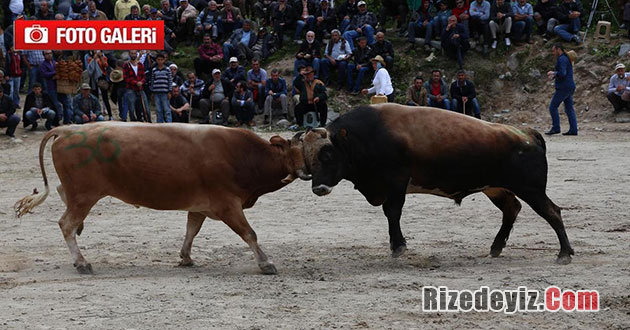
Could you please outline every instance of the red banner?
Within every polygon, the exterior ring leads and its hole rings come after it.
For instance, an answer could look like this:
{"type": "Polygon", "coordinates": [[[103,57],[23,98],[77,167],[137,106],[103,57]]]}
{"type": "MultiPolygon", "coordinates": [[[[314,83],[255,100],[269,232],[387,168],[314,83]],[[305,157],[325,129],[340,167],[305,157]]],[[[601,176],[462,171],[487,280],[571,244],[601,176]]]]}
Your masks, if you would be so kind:
{"type": "Polygon", "coordinates": [[[127,50],[131,49],[146,50],[164,50],[164,22],[160,20],[118,21],[50,20],[15,20],[14,25],[15,50],[127,50]]]}

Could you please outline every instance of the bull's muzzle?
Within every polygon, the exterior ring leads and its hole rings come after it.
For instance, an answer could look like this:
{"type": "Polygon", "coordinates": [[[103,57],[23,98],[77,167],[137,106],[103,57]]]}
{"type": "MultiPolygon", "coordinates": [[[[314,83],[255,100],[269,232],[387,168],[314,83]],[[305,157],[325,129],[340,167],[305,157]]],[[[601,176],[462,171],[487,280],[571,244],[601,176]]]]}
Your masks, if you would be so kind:
{"type": "Polygon", "coordinates": [[[312,188],[313,193],[319,196],[323,196],[328,194],[331,193],[333,188],[325,185],[323,184],[321,184],[317,186],[312,188]]]}

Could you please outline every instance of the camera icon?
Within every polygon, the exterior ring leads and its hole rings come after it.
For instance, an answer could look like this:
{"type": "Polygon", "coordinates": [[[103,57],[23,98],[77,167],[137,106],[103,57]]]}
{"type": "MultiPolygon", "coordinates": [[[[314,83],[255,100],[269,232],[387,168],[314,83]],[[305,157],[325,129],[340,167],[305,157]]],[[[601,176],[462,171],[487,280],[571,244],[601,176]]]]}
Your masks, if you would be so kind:
{"type": "Polygon", "coordinates": [[[35,24],[30,27],[26,27],[24,31],[24,42],[28,44],[39,44],[48,43],[48,28],[42,27],[38,24],[35,24]]]}

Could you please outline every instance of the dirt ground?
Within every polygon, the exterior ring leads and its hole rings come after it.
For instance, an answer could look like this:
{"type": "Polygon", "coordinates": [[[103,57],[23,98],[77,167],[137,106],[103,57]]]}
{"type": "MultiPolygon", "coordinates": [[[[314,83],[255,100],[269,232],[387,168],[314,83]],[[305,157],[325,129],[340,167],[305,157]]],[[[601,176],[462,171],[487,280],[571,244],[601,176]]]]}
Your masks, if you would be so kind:
{"type": "MultiPolygon", "coordinates": [[[[569,238],[576,252],[572,264],[563,267],[554,263],[560,245],[551,227],[528,207],[524,206],[501,258],[486,256],[501,221],[501,213],[481,193],[467,197],[460,208],[448,199],[426,195],[408,195],[401,224],[408,243],[408,252],[397,260],[389,256],[387,224],[380,208],[370,206],[348,181],[343,182],[327,197],[318,197],[310,192],[310,182],[297,181],[279,191],[264,196],[246,214],[257,234],[263,249],[277,265],[278,276],[262,276],[247,245],[223,223],[207,221],[194,242],[192,252],[196,265],[191,268],[176,268],[185,231],[185,213],[138,209],[111,198],[102,199],[93,209],[78,240],[83,253],[94,268],[95,276],[77,275],[57,223],[65,207],[54,189],[45,203],[20,220],[13,217],[12,204],[35,188],[43,189],[36,153],[44,132],[17,132],[23,143],[13,143],[0,136],[0,329],[309,329],[332,328],[411,329],[415,328],[464,329],[630,329],[630,218],[627,211],[630,192],[630,133],[626,124],[584,125],[578,137],[555,136],[547,139],[549,166],[548,196],[561,207],[569,238]],[[541,290],[553,284],[563,289],[599,289],[601,311],[594,313],[452,313],[426,313],[421,310],[421,287],[429,285],[474,290],[484,285],[494,289],[515,289],[520,286],[541,290]]],[[[59,183],[47,151],[45,162],[53,188],[59,183]]]]}

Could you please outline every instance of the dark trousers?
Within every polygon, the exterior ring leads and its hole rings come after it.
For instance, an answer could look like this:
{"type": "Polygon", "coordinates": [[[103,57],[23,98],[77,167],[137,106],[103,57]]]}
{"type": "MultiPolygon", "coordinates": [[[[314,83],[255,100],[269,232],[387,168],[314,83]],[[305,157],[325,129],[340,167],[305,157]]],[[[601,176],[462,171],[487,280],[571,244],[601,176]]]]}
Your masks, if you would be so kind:
{"type": "Polygon", "coordinates": [[[444,49],[447,56],[457,60],[460,70],[463,66],[463,59],[465,52],[471,47],[466,39],[463,43],[461,38],[452,38],[442,41],[442,46],[444,49]]]}
{"type": "Polygon", "coordinates": [[[241,106],[240,102],[232,102],[232,110],[235,116],[239,122],[244,123],[248,123],[253,120],[255,114],[254,110],[254,106],[253,102],[246,102],[241,106]]]}
{"type": "Polygon", "coordinates": [[[326,125],[327,117],[327,113],[328,111],[326,102],[321,101],[317,103],[309,104],[305,102],[300,101],[295,108],[295,117],[298,125],[302,126],[303,124],[304,115],[309,112],[315,112],[318,114],[318,118],[320,125],[320,127],[324,127],[326,125]]]}
{"type": "Polygon", "coordinates": [[[6,133],[7,136],[13,137],[15,132],[16,128],[20,121],[20,117],[17,115],[13,114],[7,118],[8,119],[0,123],[0,128],[7,128],[6,133]]]}
{"type": "Polygon", "coordinates": [[[177,114],[177,112],[173,111],[171,111],[172,118],[172,122],[185,123],[189,123],[189,114],[188,114],[190,110],[185,110],[187,111],[182,111],[181,115],[177,114]]]}
{"type": "Polygon", "coordinates": [[[221,62],[215,62],[204,60],[200,58],[195,58],[194,61],[194,67],[195,73],[197,77],[202,77],[202,74],[211,74],[212,70],[215,69],[220,68],[220,66],[221,62]]]}
{"type": "Polygon", "coordinates": [[[99,89],[102,96],[103,102],[107,111],[107,113],[110,119],[112,118],[112,113],[111,106],[109,102],[108,94],[108,90],[97,87],[97,89],[92,89],[91,92],[98,100],[99,94],[99,89]]]}
{"type": "Polygon", "coordinates": [[[621,97],[618,95],[614,93],[608,93],[607,96],[608,99],[612,104],[614,108],[614,112],[616,112],[620,111],[624,108],[628,109],[629,107],[630,109],[630,102],[623,101],[621,97]]]}

